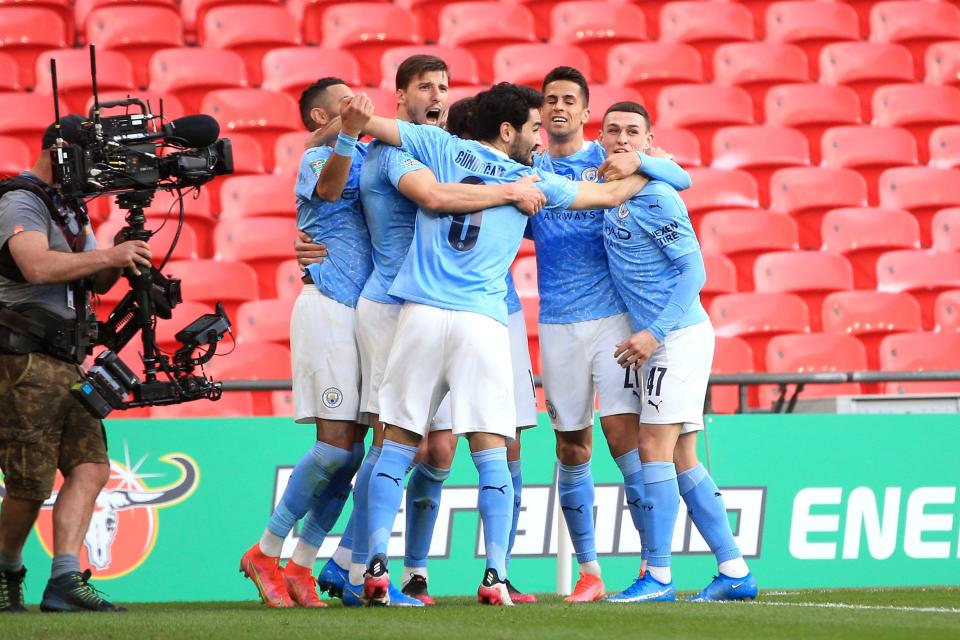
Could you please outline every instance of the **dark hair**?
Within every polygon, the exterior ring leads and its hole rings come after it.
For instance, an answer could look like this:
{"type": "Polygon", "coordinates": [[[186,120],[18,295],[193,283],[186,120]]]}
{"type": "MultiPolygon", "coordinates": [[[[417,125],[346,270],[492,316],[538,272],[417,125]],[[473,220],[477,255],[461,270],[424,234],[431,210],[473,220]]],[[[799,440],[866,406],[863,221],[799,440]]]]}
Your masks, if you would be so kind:
{"type": "Polygon", "coordinates": [[[464,139],[473,139],[473,125],[474,111],[476,107],[476,97],[467,97],[457,101],[450,106],[448,111],[446,128],[449,133],[464,139]]]}
{"type": "Polygon", "coordinates": [[[650,117],[646,109],[638,103],[630,101],[624,101],[613,104],[609,107],[604,114],[603,121],[605,121],[607,116],[608,115],[613,112],[623,112],[639,114],[643,117],[648,131],[651,129],[651,122],[650,117]]]}
{"type": "Polygon", "coordinates": [[[85,119],[81,115],[72,114],[61,117],[59,136],[57,131],[56,122],[52,123],[45,129],[41,142],[41,150],[48,149],[54,145],[58,137],[62,138],[65,142],[73,144],[79,142],[79,135],[81,126],[85,119]]]}
{"type": "Polygon", "coordinates": [[[303,123],[306,128],[311,131],[317,127],[310,117],[310,111],[314,108],[321,107],[320,102],[327,88],[336,85],[346,85],[346,82],[339,78],[335,77],[324,77],[306,87],[301,94],[299,101],[300,116],[303,123]]]}
{"type": "Polygon", "coordinates": [[[543,95],[530,87],[501,82],[476,96],[476,102],[473,116],[473,129],[474,139],[488,142],[498,138],[501,124],[507,122],[519,131],[530,117],[529,110],[543,107],[543,95]]]}
{"type": "Polygon", "coordinates": [[[442,72],[446,74],[448,81],[450,76],[449,69],[446,63],[440,58],[432,55],[418,54],[406,58],[397,68],[395,80],[395,86],[397,90],[405,90],[411,81],[425,73],[430,72],[442,72]]]}
{"type": "Polygon", "coordinates": [[[578,85],[582,93],[585,107],[589,105],[589,88],[585,77],[580,71],[572,67],[566,66],[559,66],[550,71],[544,78],[541,91],[545,94],[547,85],[555,81],[569,81],[578,85]]]}

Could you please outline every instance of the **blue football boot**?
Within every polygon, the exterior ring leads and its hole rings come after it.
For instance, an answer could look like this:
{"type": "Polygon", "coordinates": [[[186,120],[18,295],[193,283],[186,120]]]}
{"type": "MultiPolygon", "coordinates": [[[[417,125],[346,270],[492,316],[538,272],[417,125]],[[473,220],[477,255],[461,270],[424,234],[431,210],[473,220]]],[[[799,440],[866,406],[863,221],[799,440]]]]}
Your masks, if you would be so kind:
{"type": "Polygon", "coordinates": [[[362,598],[364,587],[363,583],[354,585],[346,581],[342,587],[342,599],[344,607],[360,607],[364,605],[363,599],[362,598]]]}
{"type": "Polygon", "coordinates": [[[409,596],[405,594],[391,582],[388,589],[389,597],[388,607],[425,607],[424,603],[417,599],[409,596]]]}
{"type": "Polygon", "coordinates": [[[344,587],[348,580],[349,572],[338,565],[331,559],[326,562],[318,576],[317,581],[319,591],[327,593],[331,598],[343,598],[343,593],[344,587]]]}
{"type": "Polygon", "coordinates": [[[687,599],[687,601],[694,602],[752,600],[758,596],[758,585],[752,574],[748,573],[744,578],[732,578],[722,574],[715,576],[712,582],[701,592],[687,599]]]}
{"type": "Polygon", "coordinates": [[[672,581],[668,583],[662,583],[652,577],[648,570],[644,575],[640,576],[622,593],[607,598],[607,602],[620,603],[627,603],[673,601],[676,599],[676,592],[672,581]]]}

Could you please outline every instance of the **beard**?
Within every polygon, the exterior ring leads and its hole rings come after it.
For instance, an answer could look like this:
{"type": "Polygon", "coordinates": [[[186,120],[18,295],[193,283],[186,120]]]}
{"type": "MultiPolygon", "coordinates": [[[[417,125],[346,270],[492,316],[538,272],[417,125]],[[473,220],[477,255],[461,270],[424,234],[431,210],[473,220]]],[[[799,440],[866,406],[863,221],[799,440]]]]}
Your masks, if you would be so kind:
{"type": "Polygon", "coordinates": [[[508,151],[508,157],[517,162],[526,166],[532,166],[533,162],[533,151],[534,147],[526,146],[522,141],[518,140],[511,145],[508,151]]]}

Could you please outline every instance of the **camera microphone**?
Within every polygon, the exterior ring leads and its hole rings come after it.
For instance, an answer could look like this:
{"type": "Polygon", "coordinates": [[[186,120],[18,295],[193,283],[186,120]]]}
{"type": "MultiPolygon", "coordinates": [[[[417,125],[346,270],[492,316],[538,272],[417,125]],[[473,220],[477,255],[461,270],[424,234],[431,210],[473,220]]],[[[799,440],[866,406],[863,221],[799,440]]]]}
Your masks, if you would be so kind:
{"type": "Polygon", "coordinates": [[[203,114],[196,114],[181,117],[163,125],[161,129],[163,138],[174,138],[182,142],[185,146],[195,148],[207,147],[215,143],[219,139],[220,128],[218,123],[213,117],[203,114]]]}

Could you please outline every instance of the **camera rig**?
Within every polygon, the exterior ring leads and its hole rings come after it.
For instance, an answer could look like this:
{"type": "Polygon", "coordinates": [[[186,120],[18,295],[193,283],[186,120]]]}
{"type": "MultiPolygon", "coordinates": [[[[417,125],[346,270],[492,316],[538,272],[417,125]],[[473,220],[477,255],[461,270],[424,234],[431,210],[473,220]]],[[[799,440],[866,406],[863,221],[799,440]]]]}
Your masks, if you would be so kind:
{"type": "Polygon", "coordinates": [[[203,315],[175,335],[181,346],[170,357],[157,346],[155,330],[157,319],[171,319],[173,308],[181,302],[180,280],[165,276],[160,273],[172,254],[184,222],[183,189],[196,189],[217,176],[234,172],[230,139],[219,139],[219,124],[207,115],[190,115],[164,124],[162,100],[158,117],[138,98],[100,103],[97,92],[95,47],[90,44],[90,56],[93,102],[88,119],[81,121],[70,145],[62,141],[55,60],[50,60],[58,141],[51,155],[54,185],[67,201],[116,193],[119,209],[126,211],[125,225],[117,235],[116,241],[149,240],[154,232],[146,228],[145,210],[158,190],[176,191],[180,206],[178,226],[172,245],[158,268],[138,266],[139,274],[128,268],[123,272],[131,288],[104,321],[98,324],[96,344],[106,346],[83,377],[72,386],[72,392],[92,414],[103,419],[114,409],[175,404],[201,399],[218,400],[222,394],[221,384],[206,376],[201,369],[216,353],[217,345],[231,325],[222,305],[217,303],[215,313],[203,315]],[[140,332],[142,345],[143,379],[139,377],[116,355],[140,332]],[[118,107],[139,107],[139,112],[107,117],[100,115],[103,108],[118,107]]]}

